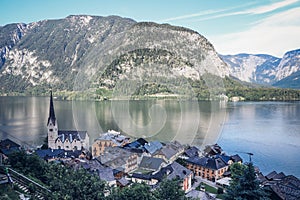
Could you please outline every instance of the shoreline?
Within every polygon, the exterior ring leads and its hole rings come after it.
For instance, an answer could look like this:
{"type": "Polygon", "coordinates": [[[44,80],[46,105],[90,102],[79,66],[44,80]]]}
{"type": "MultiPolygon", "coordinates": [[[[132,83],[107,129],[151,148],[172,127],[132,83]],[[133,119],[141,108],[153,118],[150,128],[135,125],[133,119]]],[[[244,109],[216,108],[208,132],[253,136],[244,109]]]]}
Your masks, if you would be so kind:
{"type": "MultiPolygon", "coordinates": [[[[70,96],[66,95],[56,95],[56,93],[54,93],[54,99],[56,100],[67,101],[94,101],[98,102],[105,101],[124,101],[128,100],[133,101],[137,101],[158,100],[167,100],[188,101],[205,101],[210,102],[208,101],[215,102],[232,102],[230,103],[239,102],[296,102],[300,101],[300,98],[281,98],[259,99],[254,99],[248,100],[243,97],[239,97],[243,99],[236,100],[235,97],[230,97],[235,99],[231,100],[225,100],[216,98],[212,99],[202,98],[188,98],[188,97],[171,94],[165,95],[159,94],[143,95],[145,96],[134,95],[130,97],[125,96],[120,98],[107,98],[109,97],[96,98],[86,97],[86,98],[70,96]]],[[[48,93],[37,95],[32,95],[24,93],[19,93],[15,94],[0,94],[0,97],[49,97],[48,93]]]]}

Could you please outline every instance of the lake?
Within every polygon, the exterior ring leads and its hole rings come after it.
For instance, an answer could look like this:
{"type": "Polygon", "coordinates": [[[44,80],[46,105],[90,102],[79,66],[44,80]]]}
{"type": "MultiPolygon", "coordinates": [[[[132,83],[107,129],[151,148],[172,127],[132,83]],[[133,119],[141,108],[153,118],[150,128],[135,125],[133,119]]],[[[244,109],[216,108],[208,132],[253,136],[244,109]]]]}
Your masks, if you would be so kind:
{"type": "MultiPolygon", "coordinates": [[[[59,128],[63,130],[88,130],[90,137],[90,144],[102,133],[110,129],[118,130],[132,137],[143,137],[149,140],[158,140],[165,141],[177,140],[184,144],[190,144],[202,147],[208,144],[217,143],[221,145],[225,152],[232,154],[238,153],[245,161],[250,161],[247,152],[254,153],[252,160],[265,174],[273,170],[280,171],[300,177],[299,169],[300,165],[299,155],[300,151],[300,102],[241,102],[231,103],[165,100],[129,101],[104,101],[100,102],[82,101],[64,101],[54,100],[54,106],[59,128]]],[[[35,147],[41,144],[46,136],[46,126],[49,109],[49,97],[0,97],[0,137],[10,139],[27,146],[35,147]]]]}

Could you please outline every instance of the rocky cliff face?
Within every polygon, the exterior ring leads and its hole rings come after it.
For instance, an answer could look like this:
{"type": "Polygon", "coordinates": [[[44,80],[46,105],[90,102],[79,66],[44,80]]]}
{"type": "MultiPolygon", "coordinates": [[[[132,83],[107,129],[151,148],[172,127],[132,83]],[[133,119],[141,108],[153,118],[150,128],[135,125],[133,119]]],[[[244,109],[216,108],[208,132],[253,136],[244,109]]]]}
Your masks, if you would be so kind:
{"type": "Polygon", "coordinates": [[[300,49],[295,50],[291,51],[290,51],[284,54],[284,55],[279,64],[277,68],[276,79],[278,81],[289,76],[294,73],[300,71],[300,49]]]}
{"type": "Polygon", "coordinates": [[[3,27],[0,27],[0,70],[9,56],[9,51],[18,43],[25,34],[27,29],[27,26],[24,24],[10,24],[3,27]]]}
{"type": "Polygon", "coordinates": [[[69,88],[69,83],[74,77],[74,73],[78,69],[80,61],[84,56],[88,49],[93,47],[95,42],[99,41],[103,41],[109,36],[124,30],[136,22],[132,20],[113,16],[109,17],[75,16],[70,16],[64,19],[54,20],[47,20],[25,25],[24,24],[8,25],[0,28],[1,32],[10,34],[4,34],[0,41],[2,52],[2,62],[0,79],[4,90],[21,92],[33,86],[42,85],[50,85],[57,86],[61,88],[69,88]]]}
{"type": "Polygon", "coordinates": [[[270,84],[274,83],[274,79],[276,74],[276,69],[280,61],[280,59],[269,55],[265,55],[261,54],[262,55],[243,54],[240,54],[236,55],[223,55],[221,56],[224,61],[230,66],[230,73],[231,75],[236,77],[243,81],[262,84],[270,84]]]}
{"type": "Polygon", "coordinates": [[[23,92],[33,87],[40,88],[52,87],[61,90],[74,90],[74,80],[81,74],[90,75],[84,79],[97,75],[92,79],[94,87],[104,86],[113,87],[117,79],[129,78],[133,76],[141,76],[151,73],[162,73],[168,71],[167,75],[171,74],[175,77],[182,77],[198,80],[200,76],[206,73],[211,73],[223,77],[230,74],[227,66],[220,58],[209,41],[201,35],[191,30],[184,28],[145,22],[140,24],[132,20],[115,16],[103,17],[79,15],[81,16],[70,16],[64,19],[42,21],[29,24],[12,24],[0,28],[1,35],[0,40],[1,57],[0,68],[0,79],[3,92],[15,91],[23,92]]]}

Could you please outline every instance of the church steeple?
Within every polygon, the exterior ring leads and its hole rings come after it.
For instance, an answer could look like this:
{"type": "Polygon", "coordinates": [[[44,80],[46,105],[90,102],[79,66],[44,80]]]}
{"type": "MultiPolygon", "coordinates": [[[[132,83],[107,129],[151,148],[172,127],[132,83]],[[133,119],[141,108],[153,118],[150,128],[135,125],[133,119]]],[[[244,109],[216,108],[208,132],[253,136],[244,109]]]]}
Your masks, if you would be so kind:
{"type": "Polygon", "coordinates": [[[49,115],[47,124],[48,134],[48,147],[52,149],[56,149],[55,142],[58,137],[58,124],[55,115],[53,101],[52,91],[51,90],[50,96],[50,100],[49,115]]]}
{"type": "Polygon", "coordinates": [[[53,100],[52,91],[51,89],[50,96],[50,100],[49,115],[47,125],[48,126],[50,122],[51,121],[54,126],[56,122],[56,119],[54,109],[53,100]]]}

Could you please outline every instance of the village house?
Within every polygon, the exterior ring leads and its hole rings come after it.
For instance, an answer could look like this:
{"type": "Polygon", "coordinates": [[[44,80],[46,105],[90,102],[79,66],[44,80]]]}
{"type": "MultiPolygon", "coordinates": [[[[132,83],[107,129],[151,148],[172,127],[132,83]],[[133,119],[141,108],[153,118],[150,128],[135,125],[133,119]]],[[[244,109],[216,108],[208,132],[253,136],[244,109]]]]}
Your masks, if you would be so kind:
{"type": "Polygon", "coordinates": [[[159,183],[157,182],[161,181],[160,178],[161,177],[156,176],[151,173],[133,173],[131,176],[131,181],[134,183],[144,183],[148,185],[153,187],[159,183]]]}
{"type": "Polygon", "coordinates": [[[133,173],[131,177],[132,181],[132,182],[141,183],[145,183],[150,186],[154,187],[165,178],[166,178],[170,180],[175,179],[179,179],[180,183],[180,185],[185,192],[187,192],[191,189],[192,185],[191,180],[192,182],[193,175],[192,171],[188,169],[176,162],[172,162],[174,163],[168,165],[168,166],[161,168],[161,170],[155,173],[145,173],[147,174],[139,173],[133,173]]]}
{"type": "Polygon", "coordinates": [[[128,180],[124,177],[123,177],[119,179],[116,179],[116,183],[118,187],[123,188],[129,186],[130,184],[129,180],[128,180]]]}
{"type": "Polygon", "coordinates": [[[173,162],[170,166],[169,164],[169,168],[167,168],[167,175],[168,173],[167,179],[173,180],[171,179],[179,178],[180,181],[181,179],[181,183],[182,189],[183,191],[187,192],[190,190],[191,190],[192,185],[192,181],[193,175],[192,171],[183,166],[176,162],[173,162]],[[169,170],[171,171],[168,171],[169,170]]]}
{"type": "Polygon", "coordinates": [[[150,155],[147,151],[144,146],[149,142],[142,138],[138,138],[140,139],[137,139],[125,145],[123,148],[126,149],[126,150],[136,154],[138,157],[138,163],[140,163],[144,155],[145,156],[150,156],[150,155]]]}
{"type": "Polygon", "coordinates": [[[49,115],[47,124],[48,136],[48,147],[52,149],[57,149],[72,150],[77,151],[75,150],[89,149],[89,136],[87,132],[88,131],[67,130],[59,130],[57,120],[55,114],[53,102],[52,90],[51,92],[50,97],[50,102],[49,115]]]}
{"type": "Polygon", "coordinates": [[[300,199],[300,180],[296,177],[292,175],[286,175],[282,172],[278,173],[274,171],[268,174],[269,175],[263,176],[261,172],[258,175],[258,179],[260,182],[261,186],[265,188],[270,195],[270,199],[275,200],[287,200],[285,199],[292,200],[296,200],[300,199]]]}
{"type": "Polygon", "coordinates": [[[103,153],[98,157],[95,158],[100,161],[101,164],[111,167],[113,169],[118,169],[122,168],[124,172],[124,173],[128,173],[138,168],[138,157],[136,153],[133,153],[122,148],[118,147],[106,147],[103,153]]]}
{"type": "Polygon", "coordinates": [[[93,144],[92,145],[92,155],[93,157],[97,157],[101,155],[104,151],[106,147],[116,147],[114,146],[122,147],[127,144],[129,143],[130,138],[126,136],[120,134],[120,132],[112,131],[114,130],[110,130],[106,133],[102,134],[99,138],[95,139],[93,144]]]}
{"type": "Polygon", "coordinates": [[[214,145],[207,145],[203,151],[203,156],[209,157],[222,154],[223,153],[223,149],[217,144],[212,144],[214,145]]]}
{"type": "Polygon", "coordinates": [[[213,181],[220,179],[223,175],[228,169],[229,165],[222,159],[218,157],[194,157],[186,160],[187,164],[187,168],[191,170],[196,175],[194,176],[199,176],[206,179],[213,181]]]}
{"type": "Polygon", "coordinates": [[[168,143],[160,149],[153,154],[153,157],[160,158],[164,159],[166,163],[167,162],[169,164],[175,161],[184,151],[184,146],[179,143],[180,142],[175,141],[174,142],[170,142],[168,143]]]}
{"type": "Polygon", "coordinates": [[[156,158],[145,156],[144,155],[139,165],[139,169],[155,173],[156,172],[160,171],[161,168],[165,166],[166,166],[166,164],[164,160],[160,158],[156,158]]]}
{"type": "Polygon", "coordinates": [[[157,151],[161,149],[163,146],[159,141],[151,141],[147,143],[144,145],[144,147],[147,153],[151,156],[157,151]]]}
{"type": "Polygon", "coordinates": [[[146,150],[144,146],[144,145],[148,143],[148,141],[144,140],[146,139],[140,138],[138,139],[133,141],[125,145],[124,148],[129,150],[133,152],[142,153],[146,152],[146,150]]]}
{"type": "Polygon", "coordinates": [[[115,178],[113,173],[113,169],[109,167],[103,167],[98,169],[98,174],[100,179],[105,181],[107,182],[109,186],[116,186],[117,184],[117,182],[115,178]]]}
{"type": "Polygon", "coordinates": [[[191,146],[189,146],[180,157],[184,159],[193,158],[191,157],[196,157],[200,156],[200,151],[197,147],[193,146],[189,147],[191,146]]]}
{"type": "Polygon", "coordinates": [[[242,162],[243,162],[241,157],[237,154],[233,155],[234,156],[229,156],[225,154],[220,154],[213,156],[216,158],[220,158],[224,161],[229,165],[230,165],[234,163],[238,163],[242,164],[242,162]]]}

